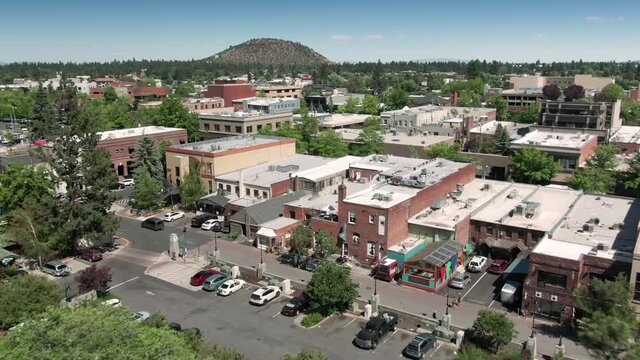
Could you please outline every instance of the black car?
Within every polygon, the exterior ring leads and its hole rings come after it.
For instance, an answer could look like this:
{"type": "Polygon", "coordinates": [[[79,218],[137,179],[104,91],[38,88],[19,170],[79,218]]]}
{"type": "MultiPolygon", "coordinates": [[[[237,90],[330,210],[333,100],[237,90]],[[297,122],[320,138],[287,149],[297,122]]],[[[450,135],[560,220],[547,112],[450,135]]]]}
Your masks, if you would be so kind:
{"type": "Polygon", "coordinates": [[[164,228],[164,221],[161,219],[153,217],[144,220],[141,225],[143,228],[147,228],[156,231],[165,229],[164,228]]]}
{"type": "Polygon", "coordinates": [[[311,300],[305,293],[299,296],[292,299],[284,305],[281,311],[281,314],[287,316],[296,316],[308,309],[311,304],[311,300]]]}
{"type": "Polygon", "coordinates": [[[191,227],[197,228],[201,227],[204,222],[208,220],[216,218],[218,216],[211,214],[206,213],[204,214],[198,215],[194,217],[191,221],[191,227]]]}
{"type": "Polygon", "coordinates": [[[321,265],[322,261],[321,259],[312,257],[312,258],[307,259],[307,260],[304,265],[304,270],[306,270],[312,272],[314,271],[321,265]]]}
{"type": "Polygon", "coordinates": [[[408,358],[415,359],[423,359],[426,353],[435,346],[436,340],[436,336],[432,334],[423,333],[418,335],[405,347],[403,351],[403,355],[408,358]]]}
{"type": "Polygon", "coordinates": [[[181,325],[179,323],[171,322],[168,325],[169,328],[175,331],[181,331],[182,329],[181,325]]]}

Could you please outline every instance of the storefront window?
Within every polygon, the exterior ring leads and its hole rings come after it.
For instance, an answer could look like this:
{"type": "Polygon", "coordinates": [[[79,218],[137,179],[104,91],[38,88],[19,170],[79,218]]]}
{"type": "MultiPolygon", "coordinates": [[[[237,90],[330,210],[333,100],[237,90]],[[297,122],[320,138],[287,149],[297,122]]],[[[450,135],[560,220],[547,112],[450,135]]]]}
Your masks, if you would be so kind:
{"type": "Polygon", "coordinates": [[[566,288],[567,282],[567,276],[565,275],[557,274],[544,271],[538,271],[537,286],[540,287],[550,286],[555,287],[566,288]]]}

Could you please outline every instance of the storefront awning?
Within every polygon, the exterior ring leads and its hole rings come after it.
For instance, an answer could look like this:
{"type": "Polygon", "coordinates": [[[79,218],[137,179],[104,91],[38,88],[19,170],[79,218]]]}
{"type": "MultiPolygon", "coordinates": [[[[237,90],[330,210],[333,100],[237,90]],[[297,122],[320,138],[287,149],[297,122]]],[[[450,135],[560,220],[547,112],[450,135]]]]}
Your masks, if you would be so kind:
{"type": "Polygon", "coordinates": [[[527,249],[526,245],[520,240],[516,241],[501,239],[487,238],[480,241],[480,243],[484,243],[493,248],[499,248],[507,250],[511,250],[516,247],[521,251],[523,251],[527,249]]]}
{"type": "Polygon", "coordinates": [[[268,228],[262,227],[257,231],[257,233],[255,234],[260,235],[272,238],[276,237],[277,235],[274,230],[268,228]]]}

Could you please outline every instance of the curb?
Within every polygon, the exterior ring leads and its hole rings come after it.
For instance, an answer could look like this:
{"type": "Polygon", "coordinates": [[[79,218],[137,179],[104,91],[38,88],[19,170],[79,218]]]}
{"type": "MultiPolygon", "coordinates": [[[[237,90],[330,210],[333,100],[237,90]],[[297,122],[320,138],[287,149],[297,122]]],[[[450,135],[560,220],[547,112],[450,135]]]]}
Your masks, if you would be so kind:
{"type": "Polygon", "coordinates": [[[303,326],[301,323],[304,317],[305,316],[309,314],[301,314],[294,318],[294,324],[303,329],[312,329],[320,327],[321,325],[331,318],[337,315],[335,313],[326,317],[315,325],[308,327],[303,326]]]}

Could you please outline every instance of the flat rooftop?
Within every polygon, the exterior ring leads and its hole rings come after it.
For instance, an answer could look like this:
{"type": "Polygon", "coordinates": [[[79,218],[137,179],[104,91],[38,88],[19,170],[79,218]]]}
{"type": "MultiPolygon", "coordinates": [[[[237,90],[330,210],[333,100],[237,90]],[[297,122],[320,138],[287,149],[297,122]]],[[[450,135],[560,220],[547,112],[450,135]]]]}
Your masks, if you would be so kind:
{"type": "Polygon", "coordinates": [[[269,187],[273,184],[290,178],[290,174],[300,171],[317,168],[331,162],[333,159],[316,156],[299,154],[294,155],[286,158],[264,163],[237,171],[227,173],[216,176],[216,181],[239,183],[241,178],[244,185],[260,187],[269,187]]]}
{"type": "MultiPolygon", "coordinates": [[[[323,212],[331,212],[338,209],[338,196],[337,192],[338,184],[324,189],[318,193],[306,195],[300,198],[287,203],[289,205],[306,209],[311,209],[323,212]]],[[[346,186],[347,194],[356,193],[369,188],[370,184],[349,181],[345,181],[344,184],[346,186]]]]}
{"type": "Polygon", "coordinates": [[[345,114],[336,113],[330,115],[319,118],[319,126],[327,128],[333,128],[352,125],[358,124],[362,124],[368,118],[372,115],[358,114],[345,114]]]}
{"type": "Polygon", "coordinates": [[[449,110],[447,111],[455,110],[459,113],[468,112],[481,113],[485,114],[497,110],[493,108],[466,107],[453,107],[445,106],[429,105],[425,105],[411,108],[410,107],[406,107],[402,109],[382,112],[381,115],[383,117],[387,117],[395,115],[425,113],[442,110],[449,110]]]}
{"type": "Polygon", "coordinates": [[[221,152],[233,149],[243,148],[266,144],[274,144],[283,141],[291,140],[288,138],[275,136],[257,135],[242,135],[236,136],[226,137],[202,141],[172,146],[166,149],[177,149],[197,151],[211,153],[221,152]]]}
{"type": "Polygon", "coordinates": [[[596,247],[600,244],[605,246],[597,252],[597,256],[608,258],[624,257],[624,254],[632,254],[636,245],[640,215],[640,199],[604,196],[584,194],[576,203],[551,236],[555,240],[588,246],[590,248],[596,247]]]}
{"type": "Polygon", "coordinates": [[[514,122],[500,121],[489,121],[479,126],[473,127],[475,128],[470,129],[470,133],[479,134],[486,134],[491,135],[495,134],[498,125],[502,125],[508,132],[517,127],[518,124],[514,122]]]}
{"type": "Polygon", "coordinates": [[[535,130],[525,135],[521,138],[510,142],[511,145],[515,145],[518,147],[532,145],[530,146],[570,150],[579,150],[590,141],[597,137],[594,135],[575,132],[564,132],[537,130],[535,130]]]}
{"type": "Polygon", "coordinates": [[[416,225],[449,230],[453,230],[458,223],[481,209],[484,205],[509,188],[511,184],[507,182],[477,179],[464,185],[461,194],[450,198],[444,198],[444,202],[439,209],[428,208],[411,218],[408,222],[416,225]]]}
{"type": "Polygon", "coordinates": [[[307,179],[316,182],[336,175],[340,173],[346,173],[352,164],[362,159],[361,157],[348,155],[343,157],[335,159],[330,159],[325,163],[310,169],[302,169],[293,173],[292,172],[292,177],[297,177],[307,179]]]}
{"type": "Polygon", "coordinates": [[[279,98],[257,97],[249,97],[245,98],[238,99],[231,101],[234,103],[238,103],[247,102],[247,104],[255,106],[268,106],[272,104],[287,102],[292,102],[300,99],[292,98],[279,98]]]}
{"type": "Polygon", "coordinates": [[[509,226],[546,232],[551,231],[562,219],[580,195],[580,191],[541,187],[532,185],[513,183],[501,193],[485,204],[483,208],[471,216],[473,220],[509,226]]]}
{"type": "Polygon", "coordinates": [[[300,221],[295,219],[284,217],[278,217],[278,218],[268,221],[259,225],[263,227],[271,229],[276,230],[295,224],[299,222],[300,221]]]}
{"type": "Polygon", "coordinates": [[[230,120],[235,121],[249,119],[255,120],[273,118],[292,117],[293,113],[291,112],[286,112],[274,114],[267,114],[263,112],[255,111],[235,111],[223,112],[209,111],[205,110],[196,112],[199,118],[205,120],[230,120]]]}
{"type": "Polygon", "coordinates": [[[535,247],[532,251],[532,253],[552,256],[564,259],[578,261],[583,254],[588,254],[592,248],[591,246],[555,240],[547,238],[543,238],[535,247]]]}
{"type": "MultiPolygon", "coordinates": [[[[382,134],[384,144],[391,144],[420,147],[426,147],[435,144],[448,141],[453,141],[454,137],[447,136],[425,135],[420,134],[413,136],[409,136],[408,134],[401,132],[396,132],[395,135],[391,133],[382,134]]],[[[337,129],[336,131],[341,135],[342,139],[349,141],[355,141],[362,131],[361,129],[337,129]]]]}
{"type": "Polygon", "coordinates": [[[624,125],[608,140],[612,143],[627,143],[640,144],[640,126],[628,126],[624,125]]]}
{"type": "Polygon", "coordinates": [[[120,139],[130,137],[138,137],[146,135],[151,135],[164,133],[168,132],[179,131],[187,131],[181,128],[174,128],[159,126],[147,126],[143,127],[139,127],[135,128],[123,129],[111,130],[97,133],[101,141],[115,139],[120,139]]]}
{"type": "Polygon", "coordinates": [[[414,197],[422,189],[399,186],[384,183],[380,184],[377,184],[354,194],[348,195],[343,202],[362,205],[380,208],[390,208],[414,197]]]}

